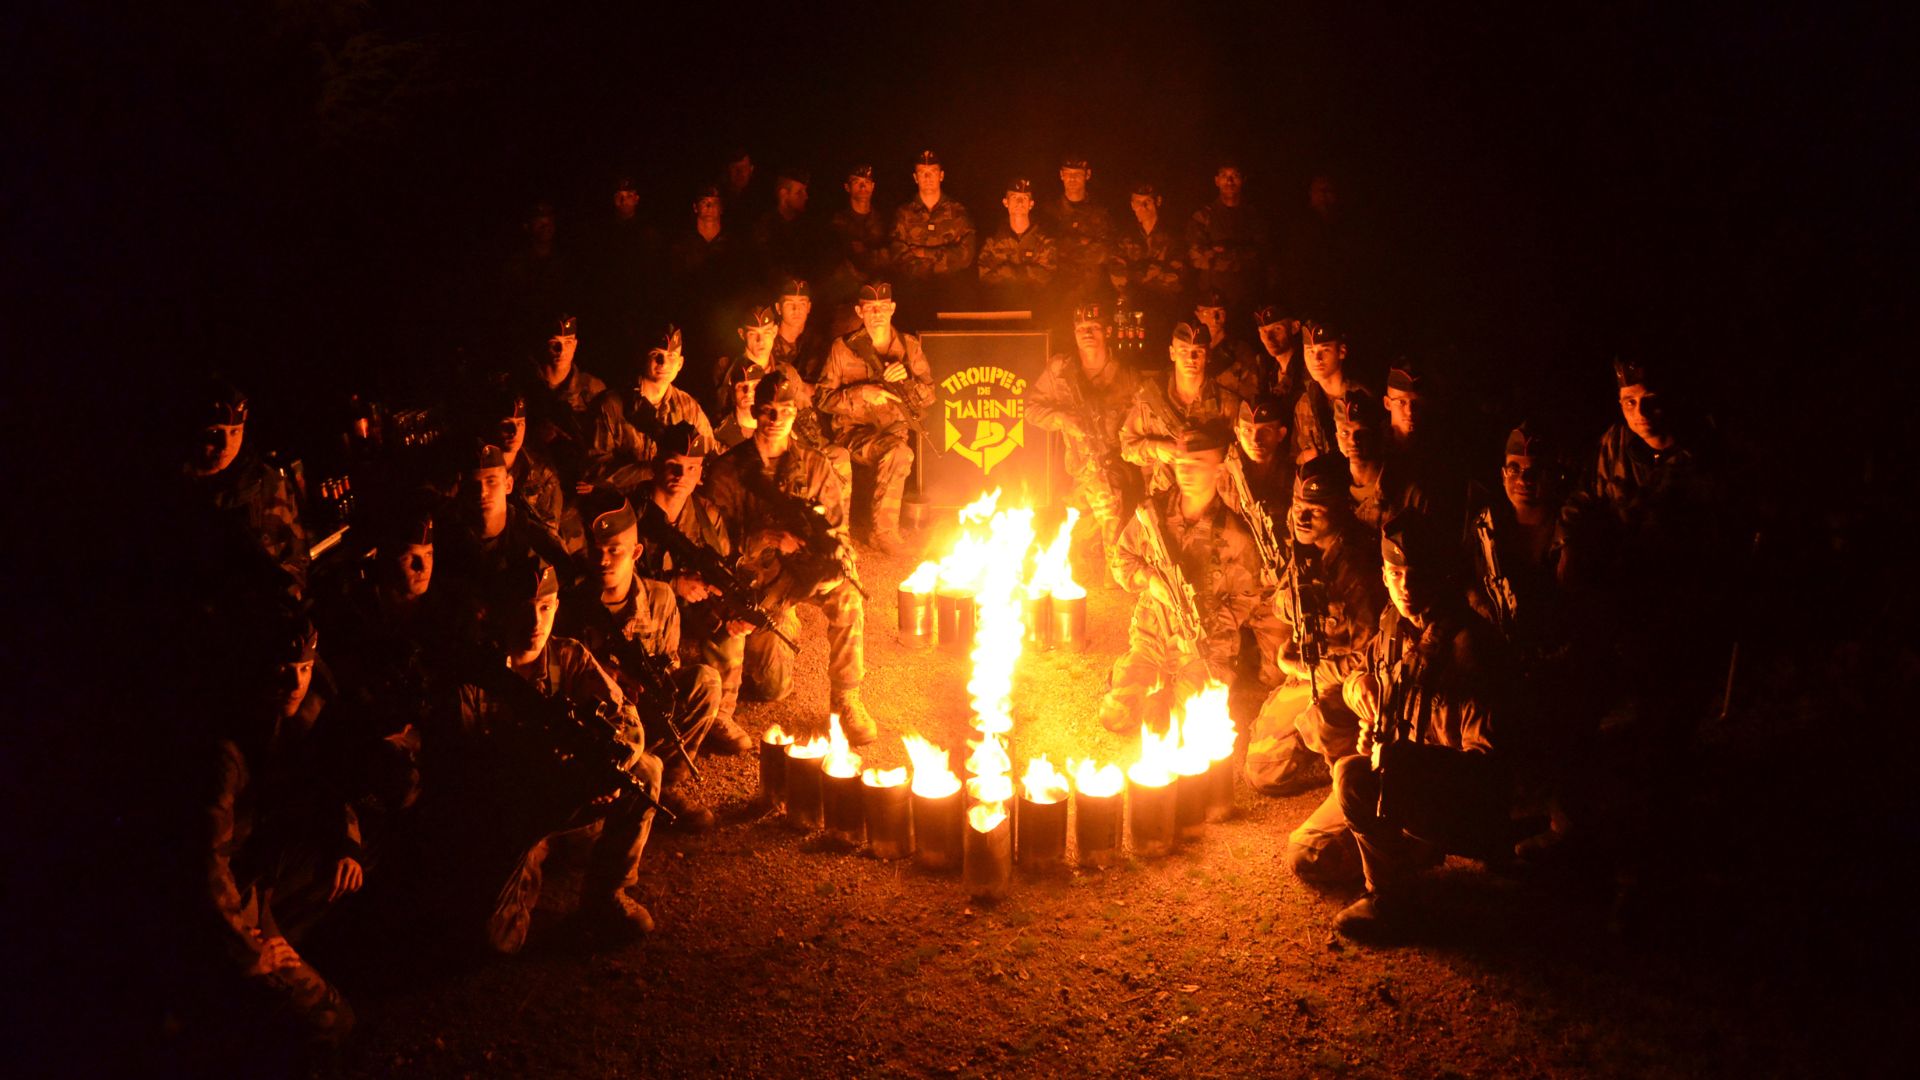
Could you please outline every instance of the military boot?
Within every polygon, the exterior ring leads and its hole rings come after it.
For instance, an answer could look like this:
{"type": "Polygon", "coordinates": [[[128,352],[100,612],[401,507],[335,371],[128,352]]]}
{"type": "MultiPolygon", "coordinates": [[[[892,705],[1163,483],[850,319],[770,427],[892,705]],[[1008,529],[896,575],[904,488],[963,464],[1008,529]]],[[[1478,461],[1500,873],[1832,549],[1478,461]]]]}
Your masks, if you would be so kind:
{"type": "Polygon", "coordinates": [[[861,746],[873,742],[877,737],[877,724],[862,702],[857,687],[834,692],[830,708],[831,712],[838,714],[848,741],[853,746],[861,746]]]}
{"type": "Polygon", "coordinates": [[[1334,919],[1334,929],[1345,936],[1361,941],[1378,942],[1391,940],[1404,930],[1404,922],[1398,906],[1369,891],[1340,912],[1334,919]]]}
{"type": "Polygon", "coordinates": [[[755,741],[738,723],[730,718],[717,717],[703,739],[701,747],[711,753],[722,756],[732,756],[747,753],[754,749],[755,741]]]}
{"type": "Polygon", "coordinates": [[[659,798],[660,805],[673,815],[672,828],[692,832],[706,832],[715,826],[716,818],[712,810],[687,794],[683,775],[669,776],[663,783],[663,790],[659,798]]]}
{"type": "Polygon", "coordinates": [[[655,925],[649,910],[620,889],[609,895],[583,899],[573,918],[575,925],[597,943],[612,945],[632,941],[652,931],[655,925]]]}

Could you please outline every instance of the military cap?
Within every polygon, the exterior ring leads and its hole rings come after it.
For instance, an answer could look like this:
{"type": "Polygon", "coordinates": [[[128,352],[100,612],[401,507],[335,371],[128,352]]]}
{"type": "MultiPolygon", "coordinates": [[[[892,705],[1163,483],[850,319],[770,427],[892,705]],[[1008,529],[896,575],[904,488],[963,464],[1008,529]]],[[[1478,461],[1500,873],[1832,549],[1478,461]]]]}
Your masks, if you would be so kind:
{"type": "Polygon", "coordinates": [[[1285,404],[1278,396],[1271,394],[1261,394],[1255,397],[1242,400],[1239,412],[1239,419],[1245,422],[1257,424],[1280,422],[1284,423],[1290,420],[1285,404]]]}
{"type": "Polygon", "coordinates": [[[697,188],[694,194],[694,201],[698,202],[707,198],[723,199],[722,193],[716,184],[707,183],[697,188]]]}
{"type": "Polygon", "coordinates": [[[810,297],[810,286],[807,281],[796,277],[788,277],[782,283],[777,294],[777,298],[795,297],[810,297]]]}
{"type": "Polygon", "coordinates": [[[1174,438],[1176,452],[1183,457],[1214,451],[1225,452],[1231,442],[1231,436],[1222,423],[1209,422],[1179,432],[1174,438]]]}
{"type": "Polygon", "coordinates": [[[317,656],[318,630],[311,616],[304,607],[286,607],[275,611],[269,619],[260,642],[265,658],[274,663],[285,664],[312,662],[317,656]]]}
{"type": "Polygon", "coordinates": [[[1404,567],[1415,565],[1428,570],[1449,570],[1457,553],[1449,547],[1442,533],[1432,521],[1418,511],[1402,510],[1382,523],[1381,553],[1383,562],[1391,566],[1404,567]]]}
{"type": "Polygon", "coordinates": [[[1288,321],[1289,317],[1283,313],[1283,307],[1277,303],[1268,303],[1256,309],[1253,315],[1256,326],[1262,328],[1288,321]]]}
{"type": "Polygon", "coordinates": [[[669,323],[661,332],[653,344],[648,349],[648,356],[658,353],[663,354],[673,354],[683,352],[683,336],[681,331],[676,325],[669,323]]]}
{"type": "Polygon", "coordinates": [[[697,431],[690,422],[682,421],[666,427],[656,440],[656,459],[661,461],[676,457],[704,457],[705,450],[697,431]]]}
{"type": "Polygon", "coordinates": [[[1031,180],[1025,177],[1015,177],[1008,182],[1006,190],[1007,194],[1018,193],[1032,195],[1033,187],[1031,180]]]}
{"type": "Polygon", "coordinates": [[[1348,338],[1344,329],[1318,319],[1309,318],[1302,320],[1301,327],[1303,339],[1315,344],[1348,343],[1348,338]]]}
{"type": "Polygon", "coordinates": [[[1401,356],[1396,358],[1390,363],[1387,385],[1389,389],[1412,393],[1420,392],[1427,377],[1424,363],[1409,357],[1401,356]]]}
{"type": "Polygon", "coordinates": [[[577,336],[577,320],[575,316],[569,313],[562,312],[557,314],[550,320],[543,324],[544,333],[542,337],[549,338],[556,336],[577,336]]]}
{"type": "Polygon", "coordinates": [[[1622,389],[1636,385],[1652,388],[1661,384],[1660,373],[1656,367],[1639,358],[1615,358],[1612,363],[1616,386],[1622,389]]]}
{"type": "Polygon", "coordinates": [[[755,305],[748,311],[741,324],[742,329],[769,328],[775,326],[777,321],[770,307],[762,305],[755,305]]]}
{"type": "Polygon", "coordinates": [[[921,152],[914,160],[914,166],[930,166],[939,167],[941,163],[934,151],[928,149],[921,152]]]}
{"type": "Polygon", "coordinates": [[[1378,426],[1384,415],[1384,408],[1377,397],[1367,388],[1360,386],[1349,386],[1346,394],[1334,401],[1334,411],[1336,423],[1343,423],[1355,428],[1372,428],[1378,426]]]}
{"type": "Polygon", "coordinates": [[[464,471],[471,473],[491,468],[508,468],[503,449],[499,446],[481,439],[474,442],[473,446],[464,463],[464,471]]]}
{"type": "Polygon", "coordinates": [[[757,381],[767,374],[767,369],[753,363],[738,363],[729,365],[724,375],[726,385],[730,388],[749,381],[757,381]]]}
{"type": "Polygon", "coordinates": [[[1062,157],[1060,169],[1073,169],[1090,170],[1090,164],[1088,158],[1083,155],[1070,153],[1062,157]]]}
{"type": "Polygon", "coordinates": [[[1296,472],[1292,495],[1294,502],[1330,509],[1350,506],[1350,471],[1346,459],[1337,453],[1323,453],[1302,464],[1296,472]]]}
{"type": "Polygon", "coordinates": [[[871,164],[861,163],[850,167],[847,173],[847,179],[858,178],[872,180],[874,176],[874,168],[871,164]]]}
{"type": "Polygon", "coordinates": [[[1101,304],[1096,301],[1090,301],[1076,306],[1073,313],[1073,323],[1087,322],[1105,322],[1105,313],[1101,304]]]}
{"type": "Polygon", "coordinates": [[[1553,457],[1552,441],[1543,434],[1533,429],[1530,422],[1523,422],[1508,433],[1504,448],[1504,455],[1537,458],[1553,457]]]}
{"type": "Polygon", "coordinates": [[[858,298],[860,302],[877,301],[891,301],[893,297],[893,291],[889,282],[874,282],[862,286],[859,291],[858,298]]]}
{"type": "Polygon", "coordinates": [[[580,516],[590,537],[597,543],[603,544],[629,528],[637,527],[638,518],[629,499],[615,488],[604,484],[595,484],[579,497],[578,505],[580,516]]]}
{"type": "Polygon", "coordinates": [[[623,175],[616,180],[615,187],[615,192],[638,192],[638,187],[632,177],[623,175]]]}
{"type": "Polygon", "coordinates": [[[484,391],[474,415],[477,420],[492,421],[522,418],[526,416],[526,398],[518,389],[510,385],[490,387],[484,391]]]}
{"type": "Polygon", "coordinates": [[[384,555],[393,554],[404,548],[416,545],[432,546],[434,542],[434,519],[431,511],[424,507],[408,509],[397,508],[373,518],[368,526],[372,541],[371,546],[384,555]]]}
{"type": "Polygon", "coordinates": [[[738,161],[751,159],[751,152],[743,146],[735,145],[722,158],[723,164],[731,164],[738,161]]]}
{"type": "Polygon", "coordinates": [[[559,580],[554,566],[536,556],[529,556],[504,570],[496,579],[494,586],[494,596],[502,603],[527,603],[545,596],[557,595],[559,591],[559,580]]]}
{"type": "Polygon", "coordinates": [[[796,183],[803,186],[809,186],[811,181],[810,171],[802,167],[789,165],[781,167],[776,173],[776,182],[787,182],[796,183]]]}
{"type": "Polygon", "coordinates": [[[1173,327],[1172,342],[1177,345],[1187,344],[1207,347],[1211,345],[1211,333],[1205,325],[1182,322],[1173,327]]]}
{"type": "Polygon", "coordinates": [[[199,427],[238,425],[246,423],[248,412],[248,399],[245,393],[231,383],[219,378],[210,378],[201,388],[192,412],[199,427]]]}
{"type": "Polygon", "coordinates": [[[799,399],[798,391],[784,372],[774,371],[763,377],[755,388],[754,405],[756,410],[767,406],[781,404],[797,404],[799,399]]]}
{"type": "Polygon", "coordinates": [[[1135,195],[1143,195],[1158,198],[1159,194],[1156,187],[1153,183],[1143,180],[1134,182],[1130,194],[1135,195]]]}
{"type": "Polygon", "coordinates": [[[1195,306],[1196,310],[1206,308],[1225,308],[1226,304],[1224,296],[1217,290],[1210,290],[1203,293],[1196,299],[1195,306]]]}

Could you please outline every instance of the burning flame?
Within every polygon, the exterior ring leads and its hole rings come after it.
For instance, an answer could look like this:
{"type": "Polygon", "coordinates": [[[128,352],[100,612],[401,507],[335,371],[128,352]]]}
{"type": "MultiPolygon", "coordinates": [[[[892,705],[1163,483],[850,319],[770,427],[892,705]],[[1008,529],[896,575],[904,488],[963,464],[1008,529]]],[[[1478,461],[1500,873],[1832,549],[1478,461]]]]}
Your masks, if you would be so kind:
{"type": "Polygon", "coordinates": [[[961,786],[958,776],[951,770],[947,752],[918,735],[907,735],[903,741],[912,765],[912,791],[915,796],[931,799],[946,798],[958,792],[961,786]]]}
{"type": "Polygon", "coordinates": [[[827,775],[839,778],[851,778],[859,775],[861,764],[860,756],[852,751],[838,714],[830,714],[829,737],[829,751],[823,761],[822,768],[827,775]]]}
{"type": "Polygon", "coordinates": [[[1027,801],[1037,804],[1053,804],[1066,800],[1068,793],[1067,776],[1056,769],[1048,757],[1043,755],[1029,761],[1021,782],[1027,801]]]}
{"type": "Polygon", "coordinates": [[[1036,554],[1034,572],[1027,584],[1028,593],[1035,596],[1049,594],[1061,600],[1083,599],[1087,591],[1073,579],[1070,558],[1072,532],[1080,516],[1078,508],[1069,508],[1065,519],[1046,548],[1036,554]]]}
{"type": "Polygon", "coordinates": [[[762,742],[772,745],[792,745],[795,741],[793,737],[785,732],[781,725],[775,723],[769,727],[763,736],[762,742]]]}
{"type": "Polygon", "coordinates": [[[1011,775],[1012,761],[996,734],[987,733],[976,746],[966,763],[967,771],[974,776],[968,783],[969,794],[979,803],[1002,803],[1012,798],[1014,789],[1011,775]]]}
{"type": "Polygon", "coordinates": [[[1216,680],[1210,680],[1205,688],[1185,702],[1181,724],[1184,746],[1203,756],[1210,762],[1219,762],[1232,757],[1237,733],[1228,708],[1228,686],[1216,680]]]}
{"type": "Polygon", "coordinates": [[[800,759],[817,759],[826,757],[832,746],[827,736],[816,736],[805,743],[788,743],[786,752],[789,758],[800,759]]]}
{"type": "Polygon", "coordinates": [[[1073,778],[1074,789],[1082,795],[1093,797],[1111,797],[1119,794],[1124,785],[1124,774],[1118,765],[1110,764],[1100,767],[1093,759],[1077,760],[1070,759],[1068,765],[1073,778]]]}
{"type": "Polygon", "coordinates": [[[939,578],[940,564],[932,561],[924,561],[900,584],[903,591],[918,595],[926,595],[934,592],[939,578]]]}
{"type": "Polygon", "coordinates": [[[902,766],[897,768],[883,771],[872,768],[865,769],[861,775],[862,784],[877,788],[891,788],[905,785],[908,781],[908,767],[902,766]]]}
{"type": "Polygon", "coordinates": [[[986,833],[994,831],[1007,821],[1008,817],[1004,803],[982,803],[971,808],[967,813],[968,824],[977,832],[986,833]]]}
{"type": "Polygon", "coordinates": [[[1127,776],[1133,783],[1147,787],[1163,787],[1173,782],[1179,741],[1178,725],[1173,725],[1165,735],[1156,735],[1144,724],[1141,729],[1141,747],[1139,759],[1127,769],[1127,776]]]}
{"type": "Polygon", "coordinates": [[[984,734],[999,735],[1012,731],[1010,695],[1014,670],[1023,647],[1024,623],[1020,575],[1025,556],[1033,541],[1032,509],[1017,509],[994,513],[984,551],[986,556],[975,598],[978,610],[973,655],[973,673],[968,685],[974,712],[974,726],[984,734]]]}

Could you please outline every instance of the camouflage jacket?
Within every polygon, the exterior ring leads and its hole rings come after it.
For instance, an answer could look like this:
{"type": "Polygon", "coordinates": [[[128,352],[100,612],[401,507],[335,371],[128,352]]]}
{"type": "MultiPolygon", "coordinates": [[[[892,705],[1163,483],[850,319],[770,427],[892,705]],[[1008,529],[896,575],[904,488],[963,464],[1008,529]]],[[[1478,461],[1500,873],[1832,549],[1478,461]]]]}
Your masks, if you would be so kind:
{"type": "Polygon", "coordinates": [[[1149,490],[1157,492],[1171,487],[1173,481],[1171,464],[1175,434],[1209,422],[1223,423],[1229,431],[1237,420],[1240,401],[1237,395],[1210,379],[1205,380],[1197,397],[1184,405],[1178,404],[1173,390],[1175,374],[1170,373],[1164,382],[1141,382],[1120,432],[1120,447],[1124,459],[1149,470],[1149,490]]]}
{"type": "Polygon", "coordinates": [[[848,206],[835,211],[830,220],[830,228],[836,240],[838,253],[844,265],[852,270],[855,278],[860,281],[870,281],[885,275],[892,265],[888,226],[879,212],[871,210],[865,214],[855,214],[848,206]]]}
{"type": "Polygon", "coordinates": [[[1016,236],[1009,225],[1002,224],[980,247],[976,264],[981,284],[991,286],[1025,286],[1036,288],[1049,284],[1059,263],[1058,253],[1055,241],[1036,225],[1032,225],[1023,233],[1016,236]]]}
{"type": "Polygon", "coordinates": [[[752,437],[752,432],[741,427],[735,410],[729,409],[714,430],[714,441],[717,453],[722,454],[752,437]]]}
{"type": "Polygon", "coordinates": [[[973,265],[975,250],[975,229],[964,206],[950,197],[944,195],[929,209],[917,195],[896,209],[890,236],[890,253],[897,272],[908,278],[922,278],[956,272],[973,265]]]}
{"type": "Polygon", "coordinates": [[[916,410],[924,410],[936,397],[931,372],[918,336],[895,331],[891,342],[884,352],[877,350],[867,330],[863,327],[835,341],[813,392],[816,409],[835,418],[836,435],[854,426],[883,428],[906,422],[906,411],[900,400],[873,387],[848,389],[851,384],[881,379],[888,362],[903,361],[910,375],[905,381],[888,385],[909,401],[916,410]]]}
{"type": "Polygon", "coordinates": [[[715,387],[708,412],[713,416],[725,416],[735,410],[729,383],[735,370],[751,366],[759,368],[759,378],[775,371],[783,372],[800,395],[799,410],[803,415],[811,411],[814,393],[812,387],[795,365],[781,358],[776,343],[776,351],[765,366],[759,366],[742,356],[728,356],[720,358],[714,366],[715,387]]]}
{"type": "Polygon", "coordinates": [[[549,637],[546,647],[531,673],[508,669],[488,670],[484,678],[466,681],[456,688],[456,710],[450,725],[438,726],[426,733],[423,741],[429,754],[448,749],[458,750],[461,743],[482,743],[510,728],[524,725],[526,718],[514,715],[511,695],[503,692],[493,680],[520,679],[542,698],[611,704],[621,718],[621,736],[634,747],[645,746],[645,736],[634,708],[611,675],[582,642],[556,634],[549,637]]]}
{"type": "Polygon", "coordinates": [[[1219,486],[1222,500],[1234,511],[1244,516],[1246,511],[1239,501],[1234,476],[1244,477],[1249,492],[1266,510],[1273,521],[1277,540],[1283,544],[1288,543],[1287,518],[1291,504],[1291,493],[1295,470],[1294,464],[1281,452],[1276,452],[1276,458],[1263,467],[1252,464],[1237,441],[1228,454],[1224,467],[1229,472],[1222,476],[1219,486]]]}
{"type": "Polygon", "coordinates": [[[592,418],[590,458],[592,476],[610,481],[624,491],[630,491],[649,474],[656,451],[655,436],[673,423],[688,422],[694,426],[707,453],[713,451],[712,429],[702,408],[693,396],[675,386],[667,387],[658,405],[648,401],[637,387],[607,392],[597,401],[592,418]]]}
{"type": "Polygon", "coordinates": [[[456,517],[436,525],[435,565],[432,588],[439,589],[443,581],[449,586],[482,597],[507,569],[532,555],[554,565],[562,581],[570,581],[574,574],[573,562],[556,535],[514,503],[509,502],[506,527],[494,538],[481,537],[469,521],[456,517]]]}
{"type": "Polygon", "coordinates": [[[1108,210],[1089,199],[1076,203],[1069,201],[1063,194],[1048,203],[1043,211],[1058,242],[1060,263],[1063,273],[1077,282],[1099,271],[1106,263],[1111,253],[1115,230],[1112,217],[1108,210]]]}
{"type": "Polygon", "coordinates": [[[1384,725],[1402,728],[1401,738],[1470,752],[1491,753],[1500,747],[1502,705],[1510,682],[1506,650],[1493,626],[1463,606],[1436,617],[1425,628],[1417,627],[1390,605],[1379,617],[1378,632],[1368,647],[1365,668],[1377,678],[1384,725]]]}
{"type": "Polygon", "coordinates": [[[1114,357],[1097,380],[1088,378],[1077,356],[1056,354],[1032,385],[1027,398],[1027,417],[1039,428],[1063,433],[1068,471],[1076,477],[1097,464],[1093,438],[1067,430],[1071,425],[1100,433],[1112,452],[1118,452],[1120,428],[1130,409],[1140,382],[1137,372],[1114,357]]]}
{"type": "MultiPolygon", "coordinates": [[[[1315,671],[1316,682],[1324,693],[1367,663],[1366,652],[1379,626],[1381,612],[1389,605],[1381,573],[1378,539],[1365,529],[1351,526],[1337,534],[1330,547],[1314,557],[1314,578],[1323,584],[1326,603],[1325,618],[1319,629],[1322,661],[1315,671]]],[[[1274,593],[1275,606],[1285,629],[1282,654],[1292,659],[1298,659],[1300,618],[1292,602],[1294,565],[1289,562],[1274,593]]],[[[1293,557],[1291,535],[1282,538],[1293,557]]]]}
{"type": "Polygon", "coordinates": [[[827,345],[831,342],[822,343],[821,336],[804,329],[795,341],[790,342],[783,336],[776,334],[772,352],[772,362],[787,364],[800,373],[807,382],[817,379],[819,366],[823,362],[827,345]]]}
{"type": "MultiPolygon", "coordinates": [[[[732,552],[732,546],[725,522],[716,506],[704,492],[696,491],[685,500],[678,515],[670,524],[679,535],[725,558],[732,552]]],[[[674,576],[675,564],[663,545],[647,535],[647,524],[643,521],[640,537],[644,547],[638,561],[638,572],[646,577],[661,581],[669,580],[674,576]]],[[[652,503],[644,502],[635,508],[645,517],[653,513],[652,503]]]]}
{"type": "Polygon", "coordinates": [[[1244,400],[1255,398],[1270,381],[1265,375],[1264,354],[1236,338],[1228,337],[1213,344],[1209,350],[1208,376],[1244,400]]]}
{"type": "Polygon", "coordinates": [[[1187,268],[1185,243],[1175,237],[1163,218],[1151,234],[1143,232],[1137,221],[1120,233],[1108,263],[1108,275],[1115,288],[1123,293],[1145,292],[1165,298],[1182,294],[1187,268]]]}
{"type": "Polygon", "coordinates": [[[635,686],[636,673],[623,671],[621,656],[630,645],[637,645],[643,653],[664,659],[669,667],[676,665],[680,647],[681,623],[676,596],[668,584],[636,575],[625,600],[617,609],[610,609],[600,599],[601,584],[597,578],[587,580],[564,596],[554,633],[563,633],[583,645],[614,678],[629,699],[640,700],[647,696],[643,686],[635,686]]]}
{"type": "Polygon", "coordinates": [[[1193,213],[1187,229],[1187,255],[1203,289],[1216,283],[1215,279],[1222,275],[1253,277],[1263,268],[1269,241],[1268,225],[1263,214],[1244,203],[1234,207],[1227,207],[1216,200],[1193,213]]]}
{"type": "MultiPolygon", "coordinates": [[[[1154,496],[1167,527],[1166,546],[1193,590],[1201,619],[1200,654],[1215,677],[1231,682],[1241,644],[1242,629],[1251,632],[1259,653],[1261,682],[1270,684],[1278,681],[1274,661],[1282,636],[1270,588],[1266,585],[1257,548],[1243,521],[1216,499],[1197,521],[1188,522],[1180,515],[1178,492],[1167,492],[1154,496]]],[[[1123,529],[1116,551],[1116,575],[1136,597],[1135,620],[1164,631],[1168,625],[1162,602],[1150,592],[1139,517],[1133,517],[1123,529]]]]}
{"type": "Polygon", "coordinates": [[[213,529],[228,531],[236,540],[245,537],[288,577],[292,594],[305,595],[309,563],[308,538],[300,510],[297,490],[291,480],[254,454],[244,450],[226,469],[210,477],[184,476],[191,497],[210,515],[213,529]]]}
{"type": "Polygon", "coordinates": [[[1338,452],[1334,420],[1334,401],[1317,382],[1306,378],[1303,390],[1294,405],[1292,436],[1297,460],[1304,461],[1323,454],[1338,452]]]}
{"type": "Polygon", "coordinates": [[[750,534],[777,526],[777,519],[757,491],[764,480],[778,490],[819,507],[833,530],[845,540],[848,527],[848,495],[827,457],[794,442],[769,471],[754,440],[747,440],[721,456],[710,466],[705,491],[727,527],[731,548],[738,550],[750,534]]]}
{"type": "Polygon", "coordinates": [[[1412,470],[1403,459],[1388,458],[1373,483],[1366,485],[1349,484],[1355,518],[1368,528],[1378,532],[1386,520],[1403,509],[1414,509],[1429,513],[1433,512],[1432,502],[1427,492],[1411,474],[1412,470]]]}

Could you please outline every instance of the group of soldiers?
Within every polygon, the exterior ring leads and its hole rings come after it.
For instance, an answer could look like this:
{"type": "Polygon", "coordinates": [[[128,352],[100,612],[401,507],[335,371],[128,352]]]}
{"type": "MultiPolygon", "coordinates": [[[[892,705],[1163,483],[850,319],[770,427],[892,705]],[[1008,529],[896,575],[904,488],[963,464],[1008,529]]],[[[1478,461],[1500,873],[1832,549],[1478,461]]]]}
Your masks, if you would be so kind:
{"type": "MultiPolygon", "coordinates": [[[[1553,825],[1523,843],[1540,850],[1631,816],[1598,811],[1607,783],[1573,764],[1600,733],[1596,673],[1621,650],[1608,631],[1679,587],[1701,602],[1712,585],[1722,473],[1707,423],[1672,394],[1666,371],[1638,361],[1616,365],[1622,415],[1580,475],[1565,448],[1525,423],[1507,437],[1497,486],[1479,475],[1435,373],[1397,358],[1378,392],[1354,370],[1347,331],[1292,302],[1246,305],[1269,288],[1235,166],[1215,175],[1220,196],[1171,241],[1150,185],[1131,192],[1138,236],[1087,201],[1088,163],[1070,157],[1043,226],[1026,179],[1008,184],[1006,224],[980,244],[930,152],[914,163],[917,194],[880,226],[869,167],[851,169],[832,241],[761,229],[777,279],[734,310],[736,339],[711,369],[687,378],[688,332],[670,324],[638,337],[597,376],[576,360],[587,334],[569,307],[544,309],[500,367],[450,391],[409,446],[365,415],[344,438],[358,502],[336,553],[317,559],[300,485],[248,443],[249,398],[218,378],[183,395],[173,489],[197,598],[235,642],[199,763],[196,906],[231,970],[310,1039],[336,1039],[352,1022],[344,1000],[298,951],[302,937],[356,892],[377,921],[513,952],[523,944],[554,853],[583,861],[574,925],[588,941],[622,941],[652,928],[652,916],[628,891],[655,816],[687,829],[711,828],[714,814],[687,793],[701,755],[751,751],[738,702],[790,696],[803,603],[825,616],[829,702],[855,745],[878,734],[862,698],[866,593],[859,552],[907,553],[900,509],[933,379],[918,337],[895,326],[895,286],[969,271],[991,289],[1063,289],[1073,342],[1031,386],[1027,415],[1060,438],[1087,525],[1075,552],[1138,598],[1099,718],[1116,733],[1155,725],[1210,679],[1227,683],[1246,728],[1245,778],[1269,796],[1331,790],[1290,838],[1288,862],[1303,879],[1365,886],[1339,924],[1355,934],[1393,920],[1406,878],[1440,853],[1511,854],[1512,791],[1525,791],[1553,825]],[[1127,361],[1112,346],[1115,285],[1173,311],[1165,371],[1127,361]],[[804,269],[826,275],[825,320],[804,269]]],[[[1632,744],[1684,737],[1707,662],[1700,636],[1659,627],[1635,637],[1632,744]]],[[[805,177],[782,173],[771,216],[791,225],[805,205],[805,177]]],[[[724,183],[699,195],[694,236],[715,243],[724,183]]],[[[696,260],[675,245],[666,261],[693,280],[696,260]]]]}

